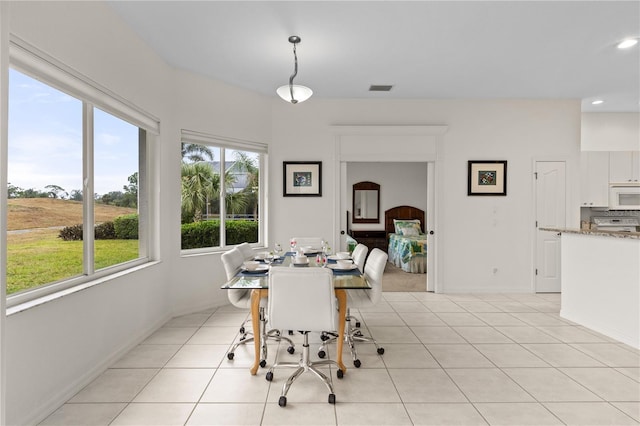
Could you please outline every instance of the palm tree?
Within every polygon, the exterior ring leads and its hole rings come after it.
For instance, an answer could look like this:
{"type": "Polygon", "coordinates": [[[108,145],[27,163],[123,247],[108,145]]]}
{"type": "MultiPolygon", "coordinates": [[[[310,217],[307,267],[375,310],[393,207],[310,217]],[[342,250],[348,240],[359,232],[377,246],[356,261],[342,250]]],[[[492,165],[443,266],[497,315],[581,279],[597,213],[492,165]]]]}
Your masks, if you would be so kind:
{"type": "Polygon", "coordinates": [[[216,175],[208,163],[183,163],[181,169],[181,190],[182,212],[183,221],[190,218],[194,221],[200,221],[202,218],[202,213],[206,206],[209,199],[213,198],[216,193],[219,193],[219,183],[216,185],[216,175]]]}
{"type": "Polygon", "coordinates": [[[248,207],[252,208],[253,217],[257,217],[258,196],[259,184],[259,169],[255,164],[255,159],[249,156],[247,152],[239,151],[235,151],[235,163],[230,168],[229,172],[244,173],[247,175],[246,184],[245,188],[241,191],[233,195],[227,202],[228,210],[235,213],[246,212],[248,207]]]}
{"type": "Polygon", "coordinates": [[[204,145],[189,143],[182,143],[181,152],[183,163],[186,159],[190,162],[194,162],[213,161],[214,157],[213,152],[210,147],[204,145]]]}

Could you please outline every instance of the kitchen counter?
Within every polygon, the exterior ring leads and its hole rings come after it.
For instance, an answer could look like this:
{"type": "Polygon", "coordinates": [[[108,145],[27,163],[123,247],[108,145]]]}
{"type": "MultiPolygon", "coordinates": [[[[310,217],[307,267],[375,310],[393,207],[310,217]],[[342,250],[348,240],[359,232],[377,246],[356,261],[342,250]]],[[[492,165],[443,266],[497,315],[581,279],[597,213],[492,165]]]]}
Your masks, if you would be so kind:
{"type": "Polygon", "coordinates": [[[561,305],[560,316],[610,337],[640,350],[640,233],[613,232],[589,230],[545,229],[561,233],[561,305]]]}
{"type": "Polygon", "coordinates": [[[565,228],[539,228],[539,230],[573,234],[590,235],[613,237],[617,238],[640,239],[640,232],[607,231],[605,230],[579,229],[565,228]]]}

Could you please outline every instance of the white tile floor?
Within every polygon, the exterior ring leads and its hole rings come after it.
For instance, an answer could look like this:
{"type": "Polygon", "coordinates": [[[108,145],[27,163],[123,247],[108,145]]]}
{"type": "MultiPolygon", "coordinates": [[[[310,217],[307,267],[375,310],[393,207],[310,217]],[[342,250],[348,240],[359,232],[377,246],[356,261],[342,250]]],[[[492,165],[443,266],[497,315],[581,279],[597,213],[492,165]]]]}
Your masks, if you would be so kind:
{"type": "MultiPolygon", "coordinates": [[[[362,329],[372,332],[387,351],[379,357],[372,345],[359,345],[361,368],[353,368],[347,349],[344,354],[348,369],[343,380],[336,379],[335,368],[330,370],[338,403],[327,404],[327,389],[312,374],[305,374],[292,386],[285,409],[276,404],[284,381],[292,370],[276,370],[273,382],[266,382],[264,368],[255,376],[249,375],[253,347],[240,346],[232,362],[225,355],[235,337],[239,323],[248,315],[230,306],[173,319],[52,414],[41,424],[46,425],[421,425],[617,425],[640,424],[640,351],[558,317],[560,298],[559,294],[525,295],[494,294],[446,295],[423,293],[383,293],[383,300],[374,308],[355,313],[362,319],[362,329]]],[[[297,360],[299,350],[292,356],[276,343],[270,343],[269,365],[277,359],[297,360]]]]}

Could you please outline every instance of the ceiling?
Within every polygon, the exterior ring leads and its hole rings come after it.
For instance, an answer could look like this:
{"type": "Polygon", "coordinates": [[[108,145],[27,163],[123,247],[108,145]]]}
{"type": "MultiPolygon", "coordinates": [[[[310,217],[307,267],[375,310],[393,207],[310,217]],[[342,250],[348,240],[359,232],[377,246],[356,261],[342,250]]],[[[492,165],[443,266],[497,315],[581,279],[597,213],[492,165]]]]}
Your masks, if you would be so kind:
{"type": "Polygon", "coordinates": [[[640,1],[468,1],[255,1],[108,1],[109,5],[170,65],[274,97],[276,87],[287,83],[293,71],[293,51],[287,37],[297,34],[303,40],[297,47],[299,71],[294,82],[313,88],[315,98],[436,99],[489,99],[493,98],[582,99],[582,111],[622,112],[640,111],[640,44],[628,50],[617,49],[616,44],[627,37],[640,38],[640,1]],[[391,92],[369,92],[369,85],[393,85],[391,92]],[[601,98],[605,103],[595,106],[590,103],[601,98]]]}

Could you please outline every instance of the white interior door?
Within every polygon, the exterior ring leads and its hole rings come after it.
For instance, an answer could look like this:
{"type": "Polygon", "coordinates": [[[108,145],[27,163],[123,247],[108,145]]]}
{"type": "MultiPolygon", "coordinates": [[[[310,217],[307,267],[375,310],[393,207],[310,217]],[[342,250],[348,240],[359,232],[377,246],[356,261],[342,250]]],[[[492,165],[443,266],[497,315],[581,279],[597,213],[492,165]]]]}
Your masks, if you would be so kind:
{"type": "Polygon", "coordinates": [[[536,247],[535,292],[561,292],[560,259],[560,236],[558,232],[544,231],[539,228],[564,228],[566,219],[566,194],[565,163],[561,161],[538,161],[535,167],[536,225],[536,247]]]}
{"type": "Polygon", "coordinates": [[[434,292],[438,292],[439,289],[436,288],[436,252],[435,248],[436,240],[435,230],[436,226],[435,210],[435,162],[429,162],[427,165],[427,205],[425,231],[427,235],[427,291],[434,292]]]}

